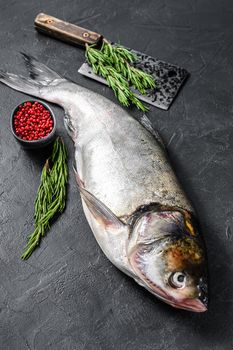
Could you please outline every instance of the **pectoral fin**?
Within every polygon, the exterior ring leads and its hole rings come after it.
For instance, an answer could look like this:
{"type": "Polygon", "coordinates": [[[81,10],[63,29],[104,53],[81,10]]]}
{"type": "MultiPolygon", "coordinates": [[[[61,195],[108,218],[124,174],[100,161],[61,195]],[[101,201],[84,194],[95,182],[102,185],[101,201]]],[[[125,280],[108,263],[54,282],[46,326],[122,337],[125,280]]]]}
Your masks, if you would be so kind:
{"type": "Polygon", "coordinates": [[[125,225],[107,206],[87,190],[84,187],[83,181],[80,178],[77,171],[74,166],[74,169],[75,172],[79,190],[82,197],[91,213],[95,218],[97,221],[101,222],[105,227],[109,226],[113,227],[117,229],[124,227],[125,225]]]}
{"type": "Polygon", "coordinates": [[[126,225],[110,210],[110,209],[93,195],[88,191],[83,188],[79,188],[81,194],[88,208],[94,217],[98,220],[104,223],[105,226],[113,226],[116,228],[120,228],[126,225]]]}

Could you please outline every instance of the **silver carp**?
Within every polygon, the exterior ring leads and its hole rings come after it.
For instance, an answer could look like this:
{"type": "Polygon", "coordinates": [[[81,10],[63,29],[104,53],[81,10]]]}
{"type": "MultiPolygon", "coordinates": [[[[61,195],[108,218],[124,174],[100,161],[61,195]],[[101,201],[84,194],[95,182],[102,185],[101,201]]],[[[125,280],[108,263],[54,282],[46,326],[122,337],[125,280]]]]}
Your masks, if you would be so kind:
{"type": "Polygon", "coordinates": [[[174,307],[197,312],[206,311],[208,302],[207,279],[207,267],[205,247],[196,222],[194,209],[185,195],[171,167],[163,144],[158,134],[154,131],[146,116],[142,118],[141,123],[132,117],[129,112],[102,96],[65,79],[49,68],[28,55],[23,54],[31,78],[27,78],[0,71],[0,81],[14,89],[60,105],[65,109],[65,125],[74,142],[75,148],[76,177],[82,200],[83,207],[87,220],[100,247],[111,262],[121,270],[160,299],[174,307]]]}

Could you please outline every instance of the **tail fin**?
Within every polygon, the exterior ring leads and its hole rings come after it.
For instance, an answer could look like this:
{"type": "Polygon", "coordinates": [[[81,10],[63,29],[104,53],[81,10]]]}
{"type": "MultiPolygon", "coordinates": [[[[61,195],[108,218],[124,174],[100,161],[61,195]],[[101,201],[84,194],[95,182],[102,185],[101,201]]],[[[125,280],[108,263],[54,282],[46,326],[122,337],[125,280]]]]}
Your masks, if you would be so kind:
{"type": "Polygon", "coordinates": [[[38,61],[34,58],[22,52],[20,53],[23,57],[27,68],[29,72],[30,76],[31,79],[39,81],[42,85],[48,85],[53,81],[57,79],[62,79],[62,77],[57,73],[51,69],[49,68],[44,64],[38,61]]]}
{"type": "MultiPolygon", "coordinates": [[[[27,94],[42,98],[45,98],[46,95],[45,92],[46,88],[52,86],[56,85],[58,82],[62,80],[62,77],[52,70],[32,57],[23,53],[22,54],[27,68],[29,72],[30,77],[28,78],[22,76],[4,72],[0,70],[0,82],[1,82],[16,90],[23,92],[27,94]]],[[[49,97],[45,99],[47,99],[53,102],[49,97]]]]}

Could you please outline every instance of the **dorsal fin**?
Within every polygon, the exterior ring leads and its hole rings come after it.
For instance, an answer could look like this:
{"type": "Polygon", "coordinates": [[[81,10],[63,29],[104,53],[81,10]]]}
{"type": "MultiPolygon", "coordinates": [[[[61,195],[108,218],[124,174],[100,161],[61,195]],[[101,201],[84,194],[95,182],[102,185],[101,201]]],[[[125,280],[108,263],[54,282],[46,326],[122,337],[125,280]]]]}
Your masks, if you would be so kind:
{"type": "Polygon", "coordinates": [[[151,122],[146,115],[147,114],[143,114],[140,118],[139,116],[139,122],[153,135],[158,143],[166,150],[165,144],[164,143],[161,137],[157,131],[154,128],[151,122]]]}

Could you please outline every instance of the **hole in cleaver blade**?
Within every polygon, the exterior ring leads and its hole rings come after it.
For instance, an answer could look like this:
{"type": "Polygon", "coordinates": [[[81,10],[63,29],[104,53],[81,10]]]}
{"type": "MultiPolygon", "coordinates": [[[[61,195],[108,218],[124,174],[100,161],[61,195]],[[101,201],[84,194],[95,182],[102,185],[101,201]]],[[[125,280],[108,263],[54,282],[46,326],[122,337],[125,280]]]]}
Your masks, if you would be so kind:
{"type": "MultiPolygon", "coordinates": [[[[130,50],[138,56],[138,61],[135,66],[153,75],[155,79],[156,83],[156,87],[153,91],[149,90],[147,95],[142,95],[138,92],[134,91],[140,100],[144,101],[152,105],[164,110],[168,110],[178,93],[181,87],[189,75],[188,71],[183,68],[160,60],[152,57],[140,52],[134,50],[130,50]]],[[[89,65],[86,62],[79,68],[78,72],[83,75],[98,81],[106,85],[107,85],[106,80],[99,76],[94,73],[89,65]]]]}

